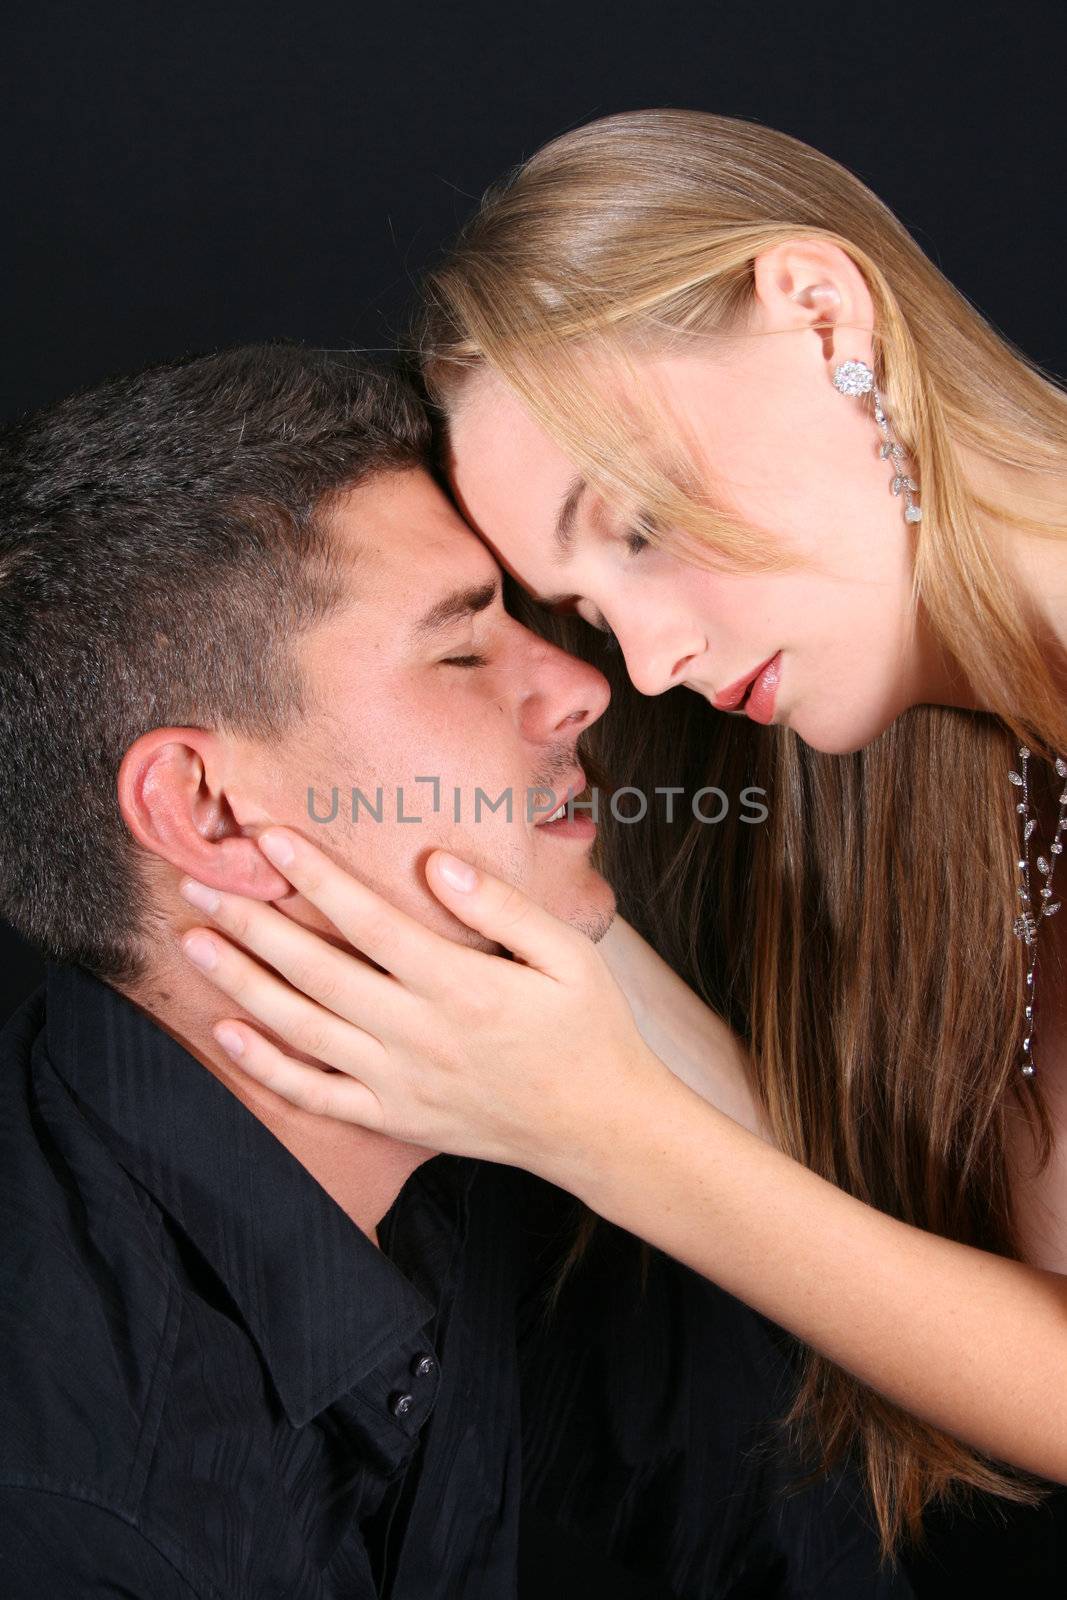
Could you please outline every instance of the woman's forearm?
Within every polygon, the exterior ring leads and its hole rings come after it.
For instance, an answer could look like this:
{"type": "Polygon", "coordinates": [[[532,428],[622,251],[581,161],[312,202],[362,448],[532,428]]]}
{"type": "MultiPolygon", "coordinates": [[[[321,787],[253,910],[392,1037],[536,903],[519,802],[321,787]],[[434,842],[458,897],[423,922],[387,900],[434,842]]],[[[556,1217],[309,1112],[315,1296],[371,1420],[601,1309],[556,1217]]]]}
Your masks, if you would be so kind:
{"type": "Polygon", "coordinates": [[[751,1085],[749,1059],[743,1045],[725,1021],[713,1011],[625,920],[618,916],[597,947],[632,1008],[639,1030],[651,1050],[688,1086],[742,1126],[766,1139],[770,1137],[760,1116],[751,1085]]]}
{"type": "Polygon", "coordinates": [[[1067,1482],[1067,1278],[950,1241],[895,1220],[847,1194],[733,1122],[673,1078],[665,1078],[655,1104],[631,1098],[605,1107],[600,1132],[568,1170],[543,1175],[569,1188],[597,1212],[690,1266],[771,1318],[901,1406],[986,1453],[1059,1482],[1067,1482]]]}

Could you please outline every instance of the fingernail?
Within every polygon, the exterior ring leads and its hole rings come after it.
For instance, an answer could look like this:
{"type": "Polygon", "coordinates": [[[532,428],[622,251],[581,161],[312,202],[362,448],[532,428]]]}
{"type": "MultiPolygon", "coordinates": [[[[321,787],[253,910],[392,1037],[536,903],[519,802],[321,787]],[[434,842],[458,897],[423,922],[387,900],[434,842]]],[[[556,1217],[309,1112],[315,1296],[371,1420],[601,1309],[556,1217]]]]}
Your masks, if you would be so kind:
{"type": "Polygon", "coordinates": [[[294,858],[294,851],[292,846],[284,836],[273,834],[268,832],[260,836],[258,841],[263,852],[274,865],[283,868],[291,863],[294,858]]]}
{"type": "Polygon", "coordinates": [[[218,957],[214,942],[203,934],[192,934],[182,942],[182,948],[186,956],[196,965],[207,972],[214,969],[217,964],[218,957]]]}
{"type": "Polygon", "coordinates": [[[220,897],[218,892],[210,887],[196,880],[186,879],[180,884],[180,892],[186,900],[199,909],[209,913],[215,912],[220,904],[220,897]]]}
{"type": "Polygon", "coordinates": [[[441,854],[436,863],[441,876],[450,886],[459,891],[468,892],[475,888],[476,878],[475,870],[467,864],[448,854],[441,854]]]}
{"type": "Polygon", "coordinates": [[[219,1044],[233,1057],[240,1057],[244,1051],[244,1041],[240,1034],[234,1029],[225,1024],[220,1024],[213,1029],[213,1035],[219,1044]]]}

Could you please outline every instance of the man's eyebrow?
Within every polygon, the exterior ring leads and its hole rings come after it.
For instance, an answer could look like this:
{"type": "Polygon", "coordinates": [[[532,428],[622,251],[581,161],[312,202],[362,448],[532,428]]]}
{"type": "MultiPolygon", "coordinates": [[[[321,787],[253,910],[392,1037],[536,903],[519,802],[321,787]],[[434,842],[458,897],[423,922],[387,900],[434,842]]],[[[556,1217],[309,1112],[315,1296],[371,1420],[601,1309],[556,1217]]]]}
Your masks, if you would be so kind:
{"type": "Polygon", "coordinates": [[[556,551],[554,561],[561,565],[568,557],[573,536],[573,526],[579,503],[587,486],[585,479],[579,474],[571,483],[559,509],[553,535],[556,551]]]}
{"type": "Polygon", "coordinates": [[[500,581],[493,579],[484,584],[455,591],[435,602],[414,625],[412,632],[418,638],[437,632],[453,622],[488,609],[501,594],[500,581]]]}

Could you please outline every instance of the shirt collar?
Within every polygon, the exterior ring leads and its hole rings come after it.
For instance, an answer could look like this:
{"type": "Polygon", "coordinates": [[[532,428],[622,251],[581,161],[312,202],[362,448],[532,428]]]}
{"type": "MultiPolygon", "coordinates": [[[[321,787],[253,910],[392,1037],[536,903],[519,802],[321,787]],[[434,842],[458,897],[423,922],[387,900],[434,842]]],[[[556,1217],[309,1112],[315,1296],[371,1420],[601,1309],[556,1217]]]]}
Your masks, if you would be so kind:
{"type": "Polygon", "coordinates": [[[261,1353],[291,1423],[302,1426],[374,1369],[392,1347],[410,1339],[433,1318],[436,1309],[369,1240],[284,1146],[209,1070],[134,1003],[81,967],[49,962],[46,980],[46,1050],[52,1065],[124,1169],[174,1218],[229,1291],[261,1353]]]}

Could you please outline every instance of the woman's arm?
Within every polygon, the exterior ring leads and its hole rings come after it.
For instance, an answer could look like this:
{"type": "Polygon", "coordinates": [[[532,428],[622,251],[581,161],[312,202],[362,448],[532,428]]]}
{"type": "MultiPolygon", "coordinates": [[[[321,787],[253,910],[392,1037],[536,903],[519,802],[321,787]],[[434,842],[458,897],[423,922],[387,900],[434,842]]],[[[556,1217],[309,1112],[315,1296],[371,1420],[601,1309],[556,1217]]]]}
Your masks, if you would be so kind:
{"type": "Polygon", "coordinates": [[[230,999],[222,1026],[240,1041],[235,1059],[260,1082],[305,1109],[369,1126],[398,1139],[524,1167],[573,1192],[596,1211],[676,1257],[784,1326],[898,1404],[987,1453],[1051,1479],[1067,1483],[1067,1277],[957,1244],[895,1220],[848,1195],[733,1121],[666,1069],[639,1035],[628,1003],[594,945],[502,881],[476,871],[462,890],[444,876],[449,858],[432,853],[425,872],[435,894],[466,924],[515,955],[508,960],[444,940],[361,884],[297,834],[273,828],[259,841],[273,863],[338,930],[348,949],[326,941],[267,904],[221,893],[207,910],[235,944],[211,929],[189,928],[214,949],[210,978],[230,999]],[[299,1062],[235,1014],[235,1007],[332,1072],[299,1062]],[[279,833],[291,854],[272,850],[279,833]]]}
{"type": "Polygon", "coordinates": [[[642,1038],[659,1059],[684,1083],[742,1126],[764,1138],[771,1138],[759,1113],[751,1082],[751,1062],[745,1047],[723,1019],[704,1002],[628,922],[617,916],[597,948],[629,1003],[642,1038]]]}
{"type": "Polygon", "coordinates": [[[678,1082],[664,1077],[651,1105],[642,1091],[612,1105],[597,1135],[554,1161],[543,1175],[569,1189],[595,1211],[690,1266],[783,1326],[899,1405],[987,1454],[1067,1484],[1067,1278],[956,1243],[895,1220],[854,1198],[732,1122],[678,1082]]]}

